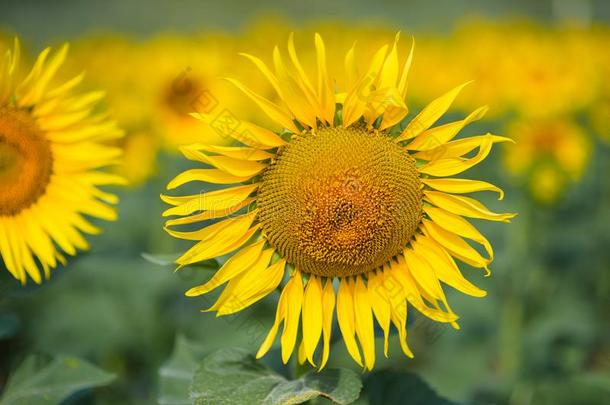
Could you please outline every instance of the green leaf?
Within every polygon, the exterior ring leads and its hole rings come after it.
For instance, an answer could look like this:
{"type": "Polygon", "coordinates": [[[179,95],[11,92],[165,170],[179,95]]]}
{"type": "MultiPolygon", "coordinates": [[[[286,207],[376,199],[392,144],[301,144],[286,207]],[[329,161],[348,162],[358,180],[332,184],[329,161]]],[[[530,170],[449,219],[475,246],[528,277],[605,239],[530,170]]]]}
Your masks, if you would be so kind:
{"type": "Polygon", "coordinates": [[[12,375],[8,382],[3,396],[0,401],[0,405],[17,404],[56,404],[70,395],[80,390],[108,384],[116,377],[79,358],[59,356],[49,362],[35,356],[29,356],[12,375]]]}
{"type": "Polygon", "coordinates": [[[8,313],[6,314],[0,314],[0,340],[5,339],[11,338],[18,332],[21,325],[19,318],[13,313],[8,313]]]}
{"type": "Polygon", "coordinates": [[[440,396],[425,382],[417,375],[406,371],[390,370],[381,370],[370,375],[364,382],[364,392],[367,394],[370,405],[385,405],[398,404],[421,405],[455,405],[456,403],[448,400],[440,396]]]}
{"type": "Polygon", "coordinates": [[[343,369],[331,369],[320,372],[313,372],[307,373],[297,380],[288,380],[256,361],[254,357],[243,351],[234,349],[227,349],[218,351],[206,357],[197,370],[190,391],[190,396],[195,404],[249,404],[258,403],[268,405],[279,405],[298,404],[320,396],[327,398],[339,404],[349,404],[358,398],[362,386],[359,375],[351,370],[343,369]]]}
{"type": "Polygon", "coordinates": [[[162,405],[176,405],[191,404],[192,402],[189,397],[189,389],[195,373],[200,362],[204,355],[204,351],[200,346],[193,343],[188,340],[183,336],[178,336],[175,345],[173,352],[170,358],[159,370],[159,395],[158,402],[162,405]]]}

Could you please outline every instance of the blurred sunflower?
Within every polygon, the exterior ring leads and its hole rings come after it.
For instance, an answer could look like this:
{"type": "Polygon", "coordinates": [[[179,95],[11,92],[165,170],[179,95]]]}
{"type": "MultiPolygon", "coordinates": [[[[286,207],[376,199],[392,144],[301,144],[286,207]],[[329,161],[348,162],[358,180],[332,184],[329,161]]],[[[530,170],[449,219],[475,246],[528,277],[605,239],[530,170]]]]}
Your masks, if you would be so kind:
{"type": "Polygon", "coordinates": [[[152,99],[152,83],[142,77],[150,68],[145,62],[146,57],[140,44],[119,35],[105,35],[81,39],[75,45],[66,69],[70,72],[77,72],[84,68],[88,75],[88,86],[93,87],[104,88],[107,94],[107,100],[112,109],[112,114],[126,132],[125,136],[114,141],[114,145],[123,149],[123,158],[121,164],[114,167],[113,171],[128,180],[129,186],[137,186],[149,179],[155,173],[157,156],[161,142],[151,127],[150,120],[152,113],[150,100],[152,99]]]}
{"type": "Polygon", "coordinates": [[[585,169],[591,155],[592,144],[590,140],[583,130],[575,123],[567,119],[552,118],[539,120],[521,120],[510,125],[507,130],[507,134],[516,141],[516,146],[505,151],[504,158],[504,165],[511,173],[524,179],[528,182],[532,196],[537,200],[544,203],[553,203],[558,199],[569,182],[575,182],[582,178],[585,169]]]}
{"type": "Polygon", "coordinates": [[[5,266],[14,277],[25,284],[28,276],[38,284],[42,281],[40,265],[46,278],[50,278],[50,270],[56,267],[58,262],[65,264],[64,254],[73,255],[89,246],[82,233],[97,234],[101,230],[87,219],[85,215],[106,220],[116,220],[116,211],[109,205],[117,203],[117,197],[101,190],[99,186],[124,183],[121,178],[103,171],[104,167],[115,163],[120,155],[120,149],[104,145],[105,141],[121,137],[122,133],[106,114],[94,112],[96,103],[103,97],[103,92],[76,93],[75,88],[81,81],[83,74],[54,86],[53,79],[66,57],[68,49],[67,44],[52,55],[49,48],[41,52],[29,74],[24,78],[20,77],[19,62],[20,51],[19,42],[15,40],[14,51],[8,51],[0,66],[0,187],[0,250],[5,266]]]}
{"type": "Polygon", "coordinates": [[[513,104],[520,114],[527,116],[557,116],[586,108],[595,98],[598,87],[594,59],[587,40],[583,40],[574,32],[544,30],[541,26],[536,28],[516,30],[514,34],[505,41],[511,48],[509,61],[511,66],[507,67],[506,85],[504,87],[511,90],[513,104]]]}
{"type": "MultiPolygon", "coordinates": [[[[394,44],[381,47],[369,60],[368,68],[360,75],[356,70],[354,46],[344,57],[348,86],[345,93],[335,93],[332,78],[328,75],[326,49],[321,37],[316,34],[317,81],[310,80],[297,55],[292,36],[288,43],[289,66],[277,48],[273,51],[274,72],[263,61],[251,55],[243,55],[258,67],[282,99],[281,105],[270,102],[237,80],[230,80],[276,122],[279,133],[244,121],[225,121],[224,130],[244,146],[218,146],[195,144],[181,148],[187,158],[209,166],[185,171],[168,184],[168,190],[193,181],[240,185],[200,194],[161,198],[171,206],[163,216],[179,216],[166,222],[166,230],[174,237],[198,242],[175,262],[181,267],[235,252],[207,283],[188,290],[187,296],[197,296],[228,283],[211,310],[222,316],[240,311],[269,294],[289,275],[280,295],[274,324],[256,356],[261,358],[270,348],[282,322],[281,349],[284,363],[290,358],[301,330],[298,360],[324,367],[328,359],[335,307],[339,326],[348,351],[356,362],[370,371],[375,364],[374,317],[385,334],[384,352],[387,356],[390,323],[397,329],[403,353],[413,356],[406,339],[407,302],[433,320],[457,326],[458,317],[450,308],[440,282],[479,298],[486,294],[464,278],[453,258],[487,271],[494,254],[490,243],[464,217],[507,222],[516,214],[493,213],[475,199],[460,194],[481,191],[496,191],[502,199],[502,191],[490,183],[474,180],[447,178],[473,167],[487,157],[494,143],[509,139],[489,134],[456,140],[452,140],[463,127],[482,117],[488,108],[481,107],[462,120],[434,127],[465,85],[458,86],[430,103],[410,122],[402,124],[408,112],[405,100],[412,51],[400,69],[398,54],[398,35],[394,44]],[[172,227],[229,217],[194,231],[176,231],[172,227]],[[465,240],[480,244],[487,255],[482,255],[465,240]],[[321,340],[321,355],[313,359],[321,340]]],[[[201,113],[198,117],[209,125],[218,125],[217,117],[201,113]]]]}

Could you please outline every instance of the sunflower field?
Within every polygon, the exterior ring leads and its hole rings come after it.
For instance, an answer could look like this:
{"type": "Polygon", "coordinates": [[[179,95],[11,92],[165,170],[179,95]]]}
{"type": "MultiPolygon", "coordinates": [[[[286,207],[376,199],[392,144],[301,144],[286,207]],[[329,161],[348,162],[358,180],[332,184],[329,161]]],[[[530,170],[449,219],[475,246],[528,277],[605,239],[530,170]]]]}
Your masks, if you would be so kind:
{"type": "Polygon", "coordinates": [[[482,1],[309,1],[85,1],[1,0],[0,11],[0,405],[19,404],[356,404],[593,405],[610,403],[610,4],[600,0],[482,1]]]}

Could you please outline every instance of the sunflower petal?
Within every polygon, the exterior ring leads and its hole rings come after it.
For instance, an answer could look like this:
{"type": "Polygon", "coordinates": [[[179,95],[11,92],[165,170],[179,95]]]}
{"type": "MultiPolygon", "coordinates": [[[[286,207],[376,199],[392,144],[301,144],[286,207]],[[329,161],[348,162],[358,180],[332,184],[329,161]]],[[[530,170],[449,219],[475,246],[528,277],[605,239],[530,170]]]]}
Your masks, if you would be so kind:
{"type": "Polygon", "coordinates": [[[268,267],[269,262],[274,252],[274,249],[266,249],[259,257],[246,271],[229,281],[229,284],[233,283],[236,284],[228,298],[215,308],[218,316],[236,313],[251,305],[266,296],[278,286],[284,275],[285,261],[281,260],[268,267]]]}
{"type": "Polygon", "coordinates": [[[447,193],[453,193],[460,194],[484,191],[492,191],[498,193],[498,200],[502,200],[504,197],[504,191],[492,184],[487,182],[467,179],[447,178],[438,178],[436,179],[421,179],[422,183],[436,190],[447,193]]]}
{"type": "Polygon", "coordinates": [[[490,138],[485,138],[480,145],[478,153],[474,157],[467,159],[456,157],[438,157],[434,155],[432,160],[424,166],[419,169],[421,173],[437,177],[446,177],[461,173],[473,167],[483,161],[488,156],[491,151],[493,142],[490,138]]]}
{"type": "Polygon", "coordinates": [[[217,190],[203,193],[196,195],[176,197],[166,196],[162,195],[162,200],[170,204],[177,205],[163,212],[163,216],[171,216],[178,215],[182,216],[191,214],[198,211],[216,211],[229,209],[246,200],[257,188],[258,184],[247,185],[217,190]]]}
{"type": "Polygon", "coordinates": [[[245,243],[254,233],[258,228],[258,224],[248,230],[257,212],[253,212],[234,218],[230,218],[207,228],[220,224],[222,224],[206,231],[207,227],[200,231],[202,235],[199,242],[192,247],[179,258],[175,262],[182,266],[217,257],[236,249],[245,243]]]}
{"type": "Polygon", "coordinates": [[[417,136],[432,126],[438,119],[444,115],[463,88],[471,82],[467,82],[456,87],[430,103],[409,123],[405,129],[395,140],[399,142],[413,138],[417,136]]]}
{"type": "Polygon", "coordinates": [[[449,194],[441,192],[427,190],[424,193],[425,199],[438,207],[455,214],[468,217],[495,221],[508,222],[517,215],[516,214],[510,213],[496,213],[492,212],[480,202],[474,199],[468,197],[449,194]]]}
{"type": "Polygon", "coordinates": [[[364,283],[362,277],[356,277],[356,283],[353,291],[354,297],[354,303],[355,325],[356,331],[362,350],[364,356],[365,366],[368,370],[372,370],[375,362],[375,345],[373,323],[372,313],[370,301],[367,288],[364,283]]]}
{"type": "Polygon", "coordinates": [[[349,89],[344,102],[343,109],[343,127],[347,128],[356,121],[364,114],[366,107],[366,102],[370,92],[370,88],[376,79],[377,75],[384,61],[387,50],[387,45],[379,49],[373,57],[367,73],[356,81],[353,88],[349,89]]]}
{"type": "Polygon", "coordinates": [[[274,322],[266,337],[257,351],[256,358],[259,359],[265,355],[271,347],[279,329],[279,325],[285,319],[286,315],[286,304],[290,290],[287,285],[282,289],[276,310],[276,314],[274,322]]]}
{"type": "Polygon", "coordinates": [[[423,208],[431,220],[446,230],[458,235],[472,240],[482,245],[485,249],[489,257],[489,260],[492,261],[494,256],[493,249],[489,242],[475,227],[466,220],[460,216],[435,207],[427,206],[423,208]]]}
{"type": "Polygon", "coordinates": [[[303,285],[301,272],[299,270],[295,270],[285,288],[287,290],[286,311],[284,326],[281,337],[281,348],[282,360],[285,365],[287,363],[294,349],[298,331],[303,299],[303,285]]]}
{"type": "Polygon", "coordinates": [[[231,175],[238,177],[251,177],[261,172],[267,165],[261,162],[241,160],[226,156],[212,156],[204,153],[190,146],[185,146],[180,148],[182,153],[187,159],[197,161],[211,165],[231,175]]]}
{"type": "Polygon", "coordinates": [[[222,267],[217,271],[209,281],[199,286],[189,289],[185,294],[186,296],[193,297],[205,294],[242,273],[244,271],[248,269],[250,265],[256,261],[261,255],[264,245],[264,241],[262,240],[250,245],[242,249],[226,261],[222,267]]]}
{"type": "Polygon", "coordinates": [[[347,349],[352,358],[362,367],[364,367],[362,361],[357,343],[355,337],[356,330],[355,327],[355,319],[354,300],[351,287],[349,286],[348,281],[342,278],[340,281],[337,302],[337,313],[338,323],[347,349]]]}
{"type": "Polygon", "coordinates": [[[322,113],[322,118],[331,125],[333,123],[335,112],[335,103],[334,92],[328,74],[325,46],[321,36],[317,33],[315,35],[315,45],[317,58],[318,74],[318,95],[322,113]]]}
{"type": "Polygon", "coordinates": [[[256,103],[272,120],[294,133],[298,133],[300,132],[295,125],[290,114],[272,102],[254,92],[240,82],[236,80],[228,78],[227,80],[239,89],[256,103]]]}
{"type": "Polygon", "coordinates": [[[313,356],[322,333],[323,321],[322,294],[323,296],[322,287],[319,277],[311,275],[306,286],[303,299],[302,320],[302,327],[303,339],[306,357],[310,364],[315,367],[313,356]]]}
{"type": "Polygon", "coordinates": [[[471,246],[460,237],[452,233],[445,230],[431,221],[424,219],[423,222],[424,233],[451,253],[451,255],[465,263],[477,268],[483,268],[489,275],[489,270],[487,266],[489,265],[489,260],[483,257],[471,246]]]}
{"type": "MultiPolygon", "coordinates": [[[[253,148],[264,149],[272,149],[283,145],[286,143],[283,139],[273,132],[249,122],[245,121],[240,121],[236,129],[228,131],[223,130],[223,133],[227,132],[229,136],[238,141],[253,148]]],[[[192,113],[191,116],[205,124],[211,127],[214,127],[215,123],[219,118],[220,116],[202,113],[192,113]]]]}
{"type": "Polygon", "coordinates": [[[504,142],[514,142],[512,139],[505,137],[489,134],[486,135],[474,136],[452,141],[445,144],[442,144],[432,149],[419,152],[414,155],[416,159],[432,161],[436,160],[454,158],[459,158],[488,143],[494,144],[504,142]]]}
{"type": "Polygon", "coordinates": [[[390,316],[391,312],[390,303],[385,295],[385,290],[382,281],[382,277],[381,273],[370,272],[368,275],[368,295],[374,315],[384,334],[384,355],[388,358],[388,340],[390,328],[390,316]]]}
{"type": "Polygon", "coordinates": [[[420,235],[413,245],[414,249],[419,252],[422,256],[426,257],[432,266],[438,278],[443,282],[463,293],[476,297],[482,297],[486,296],[486,292],[480,289],[465,279],[450,254],[440,245],[435,241],[429,237],[420,235]]]}
{"type": "Polygon", "coordinates": [[[323,351],[319,369],[322,370],[326,365],[330,352],[330,341],[332,333],[333,317],[335,305],[335,296],[333,284],[331,279],[327,279],[323,292],[322,298],[323,318],[323,351]]]}
{"type": "Polygon", "coordinates": [[[433,149],[443,145],[450,141],[467,125],[482,118],[490,108],[486,106],[484,106],[477,109],[462,120],[441,125],[424,131],[405,147],[410,150],[423,151],[433,149]]]}

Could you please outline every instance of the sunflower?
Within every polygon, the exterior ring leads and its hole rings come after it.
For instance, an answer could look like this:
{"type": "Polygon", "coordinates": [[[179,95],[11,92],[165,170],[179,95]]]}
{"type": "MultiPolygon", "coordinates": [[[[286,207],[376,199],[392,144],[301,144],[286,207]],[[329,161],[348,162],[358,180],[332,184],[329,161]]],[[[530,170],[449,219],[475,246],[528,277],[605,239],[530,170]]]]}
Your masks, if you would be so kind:
{"type": "Polygon", "coordinates": [[[102,142],[122,136],[122,132],[102,113],[94,112],[95,105],[103,96],[103,92],[77,93],[73,89],[82,81],[82,74],[61,84],[53,84],[53,79],[67,55],[68,45],[64,46],[53,55],[48,48],[41,52],[29,74],[22,79],[18,69],[20,51],[19,42],[15,40],[14,50],[7,52],[0,69],[0,250],[5,266],[14,277],[25,284],[28,276],[38,284],[42,281],[40,266],[47,280],[58,262],[65,264],[64,254],[73,255],[89,246],[82,234],[98,234],[100,229],[83,216],[85,215],[106,220],[116,220],[116,211],[109,205],[117,202],[117,197],[100,190],[98,186],[122,183],[122,178],[101,171],[104,167],[115,162],[120,155],[120,149],[105,146],[102,142]]]}
{"type": "Polygon", "coordinates": [[[207,310],[222,315],[232,314],[255,303],[279,287],[286,277],[278,303],[275,321],[256,356],[261,357],[270,349],[282,323],[281,348],[283,362],[288,362],[299,338],[298,360],[323,368],[328,360],[334,312],[349,355],[360,365],[370,370],[375,364],[374,318],[384,332],[384,354],[388,354],[388,338],[392,324],[397,330],[402,351],[411,358],[406,326],[408,304],[433,320],[457,326],[458,316],[450,309],[440,281],[477,298],[486,294],[463,277],[454,259],[487,271],[494,254],[490,243],[464,217],[507,222],[515,215],[494,213],[478,201],[461,194],[480,191],[503,192],[495,186],[483,181],[446,178],[466,171],[487,157],[494,143],[509,139],[489,134],[453,140],[465,125],[481,118],[487,109],[483,106],[461,120],[433,127],[465,85],[460,85],[433,101],[408,123],[406,102],[407,77],[413,54],[409,54],[401,69],[398,54],[398,40],[377,50],[362,73],[356,72],[354,46],[344,56],[348,88],[336,92],[328,73],[326,49],[322,38],[315,34],[318,72],[315,82],[302,68],[291,35],[288,44],[289,65],[276,47],[273,53],[274,72],[258,57],[243,55],[258,67],[280,96],[282,104],[272,103],[236,80],[229,79],[277,123],[277,132],[249,122],[201,114],[197,116],[208,125],[223,124],[226,132],[243,145],[219,146],[200,143],[181,148],[186,158],[206,165],[183,172],[167,185],[170,190],[192,181],[233,186],[194,195],[161,197],[170,207],[163,216],[178,216],[166,222],[166,230],[174,237],[197,242],[176,261],[179,267],[226,255],[231,255],[207,283],[191,288],[185,295],[197,297],[227,283],[217,301],[207,310]],[[194,224],[210,220],[217,220],[196,230],[175,230],[174,226],[194,224]],[[482,250],[475,249],[466,239],[481,245],[482,250]]]}
{"type": "Polygon", "coordinates": [[[516,145],[504,154],[504,165],[510,173],[526,182],[534,199],[547,204],[556,202],[568,185],[578,181],[582,178],[592,153],[592,142],[583,129],[569,118],[554,117],[539,119],[522,119],[510,124],[507,129],[507,134],[516,141],[516,145]]]}

